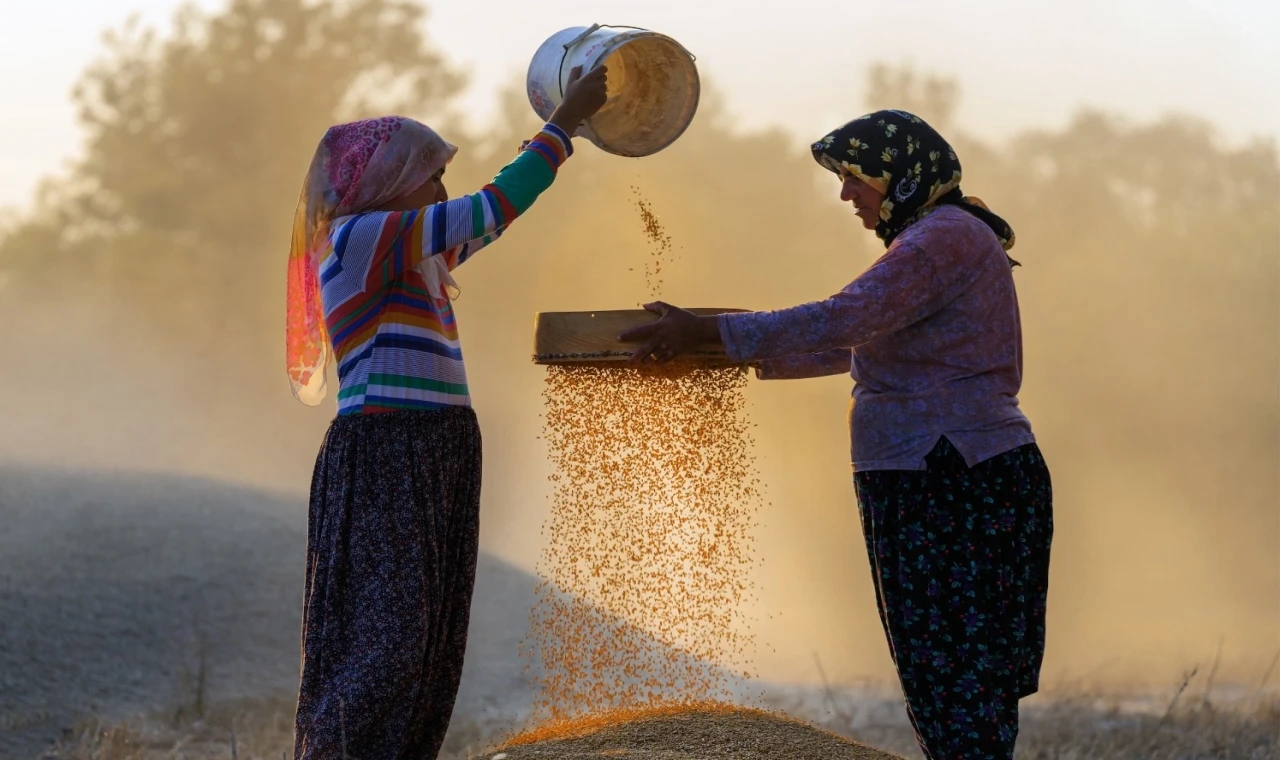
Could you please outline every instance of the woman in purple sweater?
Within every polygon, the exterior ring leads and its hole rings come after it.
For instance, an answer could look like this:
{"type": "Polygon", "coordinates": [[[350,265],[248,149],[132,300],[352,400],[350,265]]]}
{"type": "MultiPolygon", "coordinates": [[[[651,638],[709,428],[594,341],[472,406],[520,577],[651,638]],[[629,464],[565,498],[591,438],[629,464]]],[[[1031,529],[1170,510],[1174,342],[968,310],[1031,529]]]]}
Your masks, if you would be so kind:
{"type": "Polygon", "coordinates": [[[660,302],[646,306],[662,318],[619,337],[640,344],[632,361],[668,361],[700,345],[720,342],[731,359],[753,365],[761,379],[806,378],[850,372],[855,382],[850,423],[854,480],[880,615],[919,742],[929,760],[1012,758],[1017,734],[1019,699],[1037,692],[1045,639],[1045,615],[1052,522],[1051,476],[1018,401],[1022,370],[1020,317],[1012,274],[1014,233],[1003,220],[960,191],[961,165],[949,144],[917,116],[893,110],[873,113],[848,123],[811,146],[816,161],[842,179],[841,197],[885,244],[886,253],[858,278],[828,299],[780,310],[701,317],[660,302]]]}

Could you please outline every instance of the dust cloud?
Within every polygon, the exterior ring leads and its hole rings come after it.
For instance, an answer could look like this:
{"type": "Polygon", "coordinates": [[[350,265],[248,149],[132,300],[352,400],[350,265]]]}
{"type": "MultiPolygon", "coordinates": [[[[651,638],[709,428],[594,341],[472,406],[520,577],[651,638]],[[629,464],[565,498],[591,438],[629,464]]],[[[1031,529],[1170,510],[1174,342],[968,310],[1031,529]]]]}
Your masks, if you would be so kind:
{"type": "MultiPolygon", "coordinates": [[[[965,167],[964,185],[1016,228],[1027,365],[1023,401],[1055,475],[1056,524],[1045,682],[1117,688],[1170,682],[1223,647],[1218,679],[1255,683],[1280,646],[1280,203],[1280,171],[1273,142],[1224,146],[1208,122],[1186,116],[1135,124],[1114,115],[1084,112],[1071,124],[994,142],[951,117],[962,94],[903,69],[907,76],[879,74],[870,102],[849,104],[848,117],[884,105],[914,109],[950,137],[965,167]]],[[[327,122],[390,109],[429,120],[462,148],[446,179],[454,196],[480,187],[537,127],[517,87],[504,94],[504,117],[481,134],[452,132],[448,104],[461,87],[449,66],[395,29],[335,26],[406,73],[408,95],[368,103],[348,96],[359,77],[269,47],[298,43],[288,35],[240,40],[232,24],[174,44],[211,47],[206,61],[167,53],[147,58],[144,42],[125,44],[87,77],[80,104],[89,139],[86,159],[72,179],[49,190],[30,216],[10,221],[0,243],[0,387],[4,424],[0,460],[65,468],[188,473],[302,494],[332,406],[306,409],[292,399],[282,370],[284,271],[293,207],[309,155],[327,122]]],[[[455,273],[463,291],[457,305],[474,399],[485,435],[483,548],[529,570],[542,547],[528,539],[547,518],[549,466],[538,443],[544,370],[530,362],[532,313],[626,307],[649,299],[642,268],[652,258],[637,223],[632,187],[642,189],[683,254],[662,264],[663,299],[679,305],[767,309],[824,298],[873,261],[879,246],[837,200],[838,184],[784,133],[738,131],[710,83],[700,113],[681,141],[654,157],[624,161],[581,142],[549,193],[494,246],[455,273]]],[[[756,668],[766,680],[815,682],[815,654],[834,681],[893,677],[875,609],[850,478],[845,416],[849,378],[752,384],[747,388],[759,466],[772,505],[760,514],[756,668]]],[[[267,13],[240,3],[227,13],[267,13]]],[[[813,124],[815,139],[836,124],[813,124]]]]}

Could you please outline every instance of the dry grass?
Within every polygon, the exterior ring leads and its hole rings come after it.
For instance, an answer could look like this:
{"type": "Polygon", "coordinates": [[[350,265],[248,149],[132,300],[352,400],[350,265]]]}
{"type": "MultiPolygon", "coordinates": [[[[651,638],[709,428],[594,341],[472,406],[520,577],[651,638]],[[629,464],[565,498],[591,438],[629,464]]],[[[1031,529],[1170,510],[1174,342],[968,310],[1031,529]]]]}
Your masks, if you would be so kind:
{"type": "MultiPolygon", "coordinates": [[[[1134,708],[1115,698],[1077,696],[1054,699],[1038,698],[1025,709],[1017,756],[1023,760],[1280,760],[1280,695],[1271,692],[1244,699],[1215,701],[1181,694],[1161,709],[1134,708]]],[[[284,699],[215,705],[201,717],[190,708],[162,715],[152,715],[109,726],[95,720],[84,721],[41,757],[48,760],[274,760],[290,757],[292,737],[292,704],[284,699]]],[[[788,710],[784,700],[775,700],[772,705],[848,739],[914,760],[921,756],[899,705],[846,696],[828,703],[827,710],[815,710],[796,703],[788,710]]],[[[494,720],[487,723],[454,722],[439,760],[464,760],[493,757],[495,745],[511,734],[511,721],[494,720]]],[[[757,730],[730,723],[698,725],[689,725],[693,738],[715,736],[729,749],[738,730],[757,730]]],[[[775,739],[802,738],[788,733],[796,723],[777,720],[775,739]]],[[[655,741],[643,730],[633,730],[632,741],[655,741]]],[[[669,757],[715,757],[708,753],[669,757]]],[[[635,759],[646,756],[638,751],[627,754],[635,759]]],[[[817,734],[804,734],[820,744],[817,734]]],[[[510,760],[516,760],[516,753],[507,750],[510,760]]]]}
{"type": "MultiPolygon", "coordinates": [[[[59,743],[39,756],[40,760],[287,760],[292,757],[294,704],[290,699],[242,701],[216,705],[201,716],[188,708],[165,714],[151,714],[112,724],[95,719],[82,720],[59,743]]],[[[511,720],[495,720],[487,723],[456,721],[451,727],[439,760],[463,760],[482,752],[499,737],[511,732],[511,720]]]]}
{"type": "Polygon", "coordinates": [[[1191,760],[1195,758],[1220,758],[1224,760],[1274,760],[1280,757],[1280,700],[1273,699],[1250,707],[1217,708],[1208,703],[1178,709],[1167,715],[1127,714],[1114,706],[1101,709],[1089,700],[1069,700],[1029,712],[1020,741],[1021,757],[1030,760],[1127,760],[1134,758],[1149,760],[1191,760]]]}
{"type": "MultiPolygon", "coordinates": [[[[1202,695],[1188,696],[1186,682],[1163,699],[1125,700],[1118,696],[1075,695],[1039,696],[1023,703],[1017,752],[1018,760],[1271,760],[1280,760],[1280,693],[1256,693],[1245,699],[1210,699],[1202,695]]],[[[847,697],[828,696],[826,708],[811,716],[819,725],[852,739],[902,756],[906,760],[919,760],[923,757],[900,705],[847,697]]],[[[774,704],[786,711],[785,699],[774,704]]]]}

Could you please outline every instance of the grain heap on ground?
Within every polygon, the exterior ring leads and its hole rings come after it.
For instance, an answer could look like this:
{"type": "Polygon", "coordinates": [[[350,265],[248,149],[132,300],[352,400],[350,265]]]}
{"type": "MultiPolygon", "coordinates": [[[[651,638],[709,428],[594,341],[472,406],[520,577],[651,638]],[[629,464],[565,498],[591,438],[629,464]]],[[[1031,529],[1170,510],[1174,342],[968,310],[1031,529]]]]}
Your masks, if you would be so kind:
{"type": "Polygon", "coordinates": [[[481,757],[492,760],[585,760],[589,758],[620,757],[632,760],[708,760],[720,758],[741,760],[902,760],[895,756],[851,742],[820,728],[763,711],[719,705],[691,705],[683,707],[609,713],[565,725],[562,731],[518,736],[500,749],[481,757]]]}
{"type": "Polygon", "coordinates": [[[753,639],[743,615],[752,591],[753,531],[760,498],[743,407],[746,378],[742,369],[676,365],[643,369],[593,365],[562,365],[548,367],[544,437],[554,469],[551,516],[545,528],[538,604],[532,615],[532,640],[525,650],[541,661],[534,719],[552,723],[603,710],[732,698],[736,678],[748,676],[753,639]]]}

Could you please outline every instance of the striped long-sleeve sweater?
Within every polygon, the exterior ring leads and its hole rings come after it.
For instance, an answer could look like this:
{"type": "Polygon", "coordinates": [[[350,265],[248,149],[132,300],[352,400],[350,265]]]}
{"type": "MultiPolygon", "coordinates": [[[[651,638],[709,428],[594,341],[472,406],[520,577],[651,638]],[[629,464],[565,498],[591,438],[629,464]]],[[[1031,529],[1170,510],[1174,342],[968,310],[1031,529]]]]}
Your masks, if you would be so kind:
{"type": "Polygon", "coordinates": [[[481,248],[497,239],[512,221],[527,210],[554,181],[558,168],[573,152],[569,136],[549,123],[510,164],[479,192],[422,209],[394,212],[369,212],[334,220],[319,270],[326,324],[333,344],[339,380],[338,413],[344,415],[471,405],[454,309],[442,293],[430,293],[419,267],[427,257],[438,256],[451,272],[481,248]]]}

